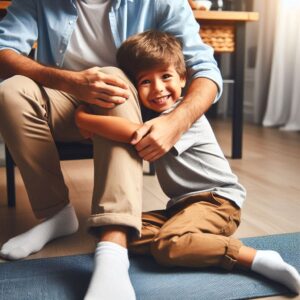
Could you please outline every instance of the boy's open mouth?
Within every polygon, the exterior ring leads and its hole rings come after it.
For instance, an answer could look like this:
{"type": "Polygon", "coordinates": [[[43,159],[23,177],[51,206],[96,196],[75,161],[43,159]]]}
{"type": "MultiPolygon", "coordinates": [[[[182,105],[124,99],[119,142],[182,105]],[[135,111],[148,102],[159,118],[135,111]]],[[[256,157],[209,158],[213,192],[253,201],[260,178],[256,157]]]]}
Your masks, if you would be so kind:
{"type": "Polygon", "coordinates": [[[172,95],[168,94],[170,95],[167,95],[159,97],[156,98],[151,100],[150,102],[154,103],[155,104],[160,105],[165,104],[170,97],[172,95]]]}

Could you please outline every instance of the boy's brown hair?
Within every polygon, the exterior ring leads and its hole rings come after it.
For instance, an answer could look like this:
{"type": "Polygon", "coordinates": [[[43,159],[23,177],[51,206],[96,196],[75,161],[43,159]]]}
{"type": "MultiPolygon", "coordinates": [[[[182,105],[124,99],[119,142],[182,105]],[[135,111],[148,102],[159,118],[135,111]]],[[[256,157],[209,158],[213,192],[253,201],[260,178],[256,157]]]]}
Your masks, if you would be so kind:
{"type": "Polygon", "coordinates": [[[142,71],[149,70],[154,68],[168,66],[172,63],[181,78],[186,77],[186,69],[181,43],[175,37],[168,33],[152,30],[150,30],[130,37],[121,45],[117,52],[117,62],[119,66],[134,83],[138,74],[142,71]]]}

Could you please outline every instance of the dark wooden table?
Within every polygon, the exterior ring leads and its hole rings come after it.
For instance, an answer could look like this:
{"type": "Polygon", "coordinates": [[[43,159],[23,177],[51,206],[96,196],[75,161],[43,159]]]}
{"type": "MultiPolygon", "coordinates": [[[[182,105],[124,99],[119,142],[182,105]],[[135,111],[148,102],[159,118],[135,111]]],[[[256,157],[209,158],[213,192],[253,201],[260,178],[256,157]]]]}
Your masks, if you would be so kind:
{"type": "Polygon", "coordinates": [[[217,11],[206,11],[194,10],[194,16],[201,26],[200,27],[200,34],[203,40],[214,48],[216,54],[227,53],[233,53],[233,78],[234,82],[233,93],[232,128],[232,158],[242,158],[243,121],[244,85],[244,74],[245,52],[245,28],[247,22],[256,21],[260,18],[258,12],[217,11]]]}

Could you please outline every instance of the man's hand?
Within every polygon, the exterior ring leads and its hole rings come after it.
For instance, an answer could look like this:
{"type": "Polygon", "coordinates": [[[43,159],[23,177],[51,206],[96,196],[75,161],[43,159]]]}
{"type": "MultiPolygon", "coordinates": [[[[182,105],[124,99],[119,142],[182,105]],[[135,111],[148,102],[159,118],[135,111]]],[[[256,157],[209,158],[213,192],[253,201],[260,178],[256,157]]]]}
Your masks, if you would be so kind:
{"type": "Polygon", "coordinates": [[[140,157],[147,161],[152,162],[158,159],[171,149],[173,146],[179,139],[184,131],[180,127],[179,122],[170,114],[162,115],[147,122],[135,132],[134,136],[131,142],[135,147],[138,152],[140,157]]]}
{"type": "Polygon", "coordinates": [[[69,75],[66,79],[66,85],[65,90],[76,97],[76,98],[85,102],[91,104],[97,105],[104,108],[112,108],[119,104],[124,103],[129,96],[129,88],[127,84],[121,79],[117,76],[112,75],[101,72],[101,68],[97,67],[94,67],[89,69],[77,72],[70,71],[66,73],[69,75]]]}

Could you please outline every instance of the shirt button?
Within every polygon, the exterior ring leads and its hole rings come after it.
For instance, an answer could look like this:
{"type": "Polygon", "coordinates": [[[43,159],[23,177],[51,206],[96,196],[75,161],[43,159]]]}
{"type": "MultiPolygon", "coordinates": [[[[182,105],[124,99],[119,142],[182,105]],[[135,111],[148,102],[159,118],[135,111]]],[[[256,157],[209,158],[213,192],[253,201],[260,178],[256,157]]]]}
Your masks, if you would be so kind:
{"type": "Polygon", "coordinates": [[[59,64],[60,63],[56,62],[56,66],[59,66],[59,64]]]}
{"type": "Polygon", "coordinates": [[[63,53],[63,50],[61,49],[60,48],[59,53],[63,53]]]}
{"type": "Polygon", "coordinates": [[[69,22],[70,25],[74,23],[73,22],[71,19],[69,22]]]}

